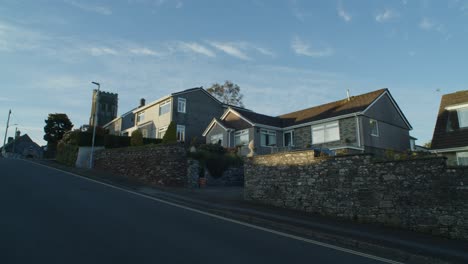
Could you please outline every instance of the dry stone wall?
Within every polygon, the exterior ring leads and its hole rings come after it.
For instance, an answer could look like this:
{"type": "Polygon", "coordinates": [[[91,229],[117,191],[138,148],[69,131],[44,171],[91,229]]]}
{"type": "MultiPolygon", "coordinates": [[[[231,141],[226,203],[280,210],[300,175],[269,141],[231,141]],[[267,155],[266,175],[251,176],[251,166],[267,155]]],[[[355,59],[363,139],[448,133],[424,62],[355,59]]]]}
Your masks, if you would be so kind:
{"type": "Polygon", "coordinates": [[[96,169],[104,170],[119,175],[123,175],[134,179],[146,184],[157,186],[186,186],[187,182],[187,173],[188,163],[185,148],[180,145],[164,145],[160,145],[128,148],[110,149],[103,150],[96,153],[95,164],[96,169]]]}
{"type": "Polygon", "coordinates": [[[272,205],[325,215],[365,222],[379,223],[454,238],[468,240],[468,168],[447,168],[444,158],[430,158],[391,162],[375,162],[371,155],[359,155],[325,158],[314,158],[313,151],[299,151],[301,152],[280,153],[253,157],[245,162],[245,187],[244,194],[246,199],[272,205]]]}

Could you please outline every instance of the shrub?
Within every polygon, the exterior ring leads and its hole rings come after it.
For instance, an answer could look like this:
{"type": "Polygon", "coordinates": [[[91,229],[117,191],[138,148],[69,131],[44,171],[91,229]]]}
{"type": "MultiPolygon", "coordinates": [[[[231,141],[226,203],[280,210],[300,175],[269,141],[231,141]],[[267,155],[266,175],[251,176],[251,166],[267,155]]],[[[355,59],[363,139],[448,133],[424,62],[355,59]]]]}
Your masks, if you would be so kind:
{"type": "Polygon", "coordinates": [[[60,163],[70,166],[75,166],[75,163],[77,158],[78,150],[78,146],[76,145],[67,144],[62,141],[60,141],[57,146],[57,149],[56,160],[60,163]]]}
{"type": "Polygon", "coordinates": [[[200,161],[201,167],[207,169],[211,175],[215,178],[221,177],[224,172],[230,167],[234,167],[241,166],[243,162],[242,158],[235,153],[227,153],[225,148],[217,144],[205,144],[199,146],[197,152],[193,153],[189,153],[190,157],[200,161]]]}
{"type": "Polygon", "coordinates": [[[172,121],[169,125],[165,134],[163,137],[162,142],[165,143],[173,143],[177,142],[177,133],[176,124],[173,122],[172,121]]]}
{"type": "Polygon", "coordinates": [[[141,131],[140,130],[136,130],[132,132],[130,144],[132,146],[142,146],[143,144],[143,136],[141,131]]]}

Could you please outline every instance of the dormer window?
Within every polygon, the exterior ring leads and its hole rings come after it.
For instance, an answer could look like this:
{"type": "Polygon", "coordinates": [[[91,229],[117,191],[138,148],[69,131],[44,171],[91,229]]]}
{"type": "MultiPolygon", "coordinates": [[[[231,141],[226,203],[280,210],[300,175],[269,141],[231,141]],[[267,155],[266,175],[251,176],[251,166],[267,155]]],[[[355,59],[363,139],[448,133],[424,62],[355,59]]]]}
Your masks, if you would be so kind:
{"type": "Polygon", "coordinates": [[[468,106],[463,105],[465,106],[461,107],[453,106],[451,107],[447,107],[446,110],[448,110],[447,131],[452,131],[457,130],[461,128],[468,128],[468,106]]]}
{"type": "Polygon", "coordinates": [[[464,107],[466,108],[461,108],[457,109],[458,119],[460,128],[464,128],[468,127],[468,107],[464,107]]]}

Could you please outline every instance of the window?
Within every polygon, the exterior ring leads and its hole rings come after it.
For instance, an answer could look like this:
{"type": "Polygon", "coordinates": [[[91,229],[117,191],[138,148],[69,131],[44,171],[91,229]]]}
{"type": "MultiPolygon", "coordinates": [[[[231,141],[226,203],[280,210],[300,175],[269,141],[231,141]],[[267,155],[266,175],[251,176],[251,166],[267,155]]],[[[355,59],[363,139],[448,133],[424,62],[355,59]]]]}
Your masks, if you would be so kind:
{"type": "Polygon", "coordinates": [[[178,98],[178,112],[183,113],[187,112],[186,111],[186,99],[184,98],[178,98]]]}
{"type": "Polygon", "coordinates": [[[210,138],[210,143],[213,144],[217,144],[222,145],[223,138],[223,134],[215,134],[217,135],[212,135],[210,138]]]}
{"type": "Polygon", "coordinates": [[[159,114],[160,116],[162,115],[170,112],[171,102],[172,101],[168,100],[160,104],[159,110],[159,114]]]}
{"type": "Polygon", "coordinates": [[[287,147],[293,146],[293,131],[289,131],[284,133],[284,146],[287,147]]]}
{"type": "Polygon", "coordinates": [[[244,129],[246,130],[237,131],[235,132],[234,137],[235,146],[243,145],[247,145],[249,141],[249,133],[248,129],[244,129]]]}
{"type": "Polygon", "coordinates": [[[142,122],[144,121],[145,113],[146,112],[141,112],[137,114],[137,124],[138,122],[142,122]]]}
{"type": "Polygon", "coordinates": [[[158,133],[158,138],[162,139],[164,136],[167,130],[167,126],[165,127],[159,128],[158,133]]]}
{"type": "Polygon", "coordinates": [[[315,144],[323,143],[328,142],[340,140],[339,129],[339,124],[337,120],[336,122],[334,122],[318,125],[312,127],[312,143],[315,144]]]}
{"type": "Polygon", "coordinates": [[[468,152],[459,152],[455,155],[457,155],[457,164],[461,166],[468,166],[468,152]]]}
{"type": "Polygon", "coordinates": [[[181,142],[185,141],[185,126],[183,125],[177,125],[177,141],[181,142]]]}
{"type": "Polygon", "coordinates": [[[468,127],[468,107],[463,108],[457,109],[458,119],[459,123],[459,127],[462,128],[468,127]]]}
{"type": "Polygon", "coordinates": [[[260,132],[260,136],[261,146],[276,146],[276,131],[271,130],[261,129],[260,132]]]}
{"type": "Polygon", "coordinates": [[[379,136],[378,124],[377,120],[371,119],[369,120],[370,130],[371,132],[369,133],[373,136],[379,136]]]}
{"type": "Polygon", "coordinates": [[[148,138],[148,133],[147,129],[143,129],[141,130],[142,134],[143,139],[144,138],[148,138]]]}

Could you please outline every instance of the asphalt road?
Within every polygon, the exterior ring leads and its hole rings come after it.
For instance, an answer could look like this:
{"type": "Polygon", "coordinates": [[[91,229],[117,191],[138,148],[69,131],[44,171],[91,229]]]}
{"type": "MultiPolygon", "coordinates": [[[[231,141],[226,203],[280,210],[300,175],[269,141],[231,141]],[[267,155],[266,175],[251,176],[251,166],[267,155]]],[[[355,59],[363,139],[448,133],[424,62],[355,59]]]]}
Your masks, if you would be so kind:
{"type": "Polygon", "coordinates": [[[143,263],[382,263],[380,261],[317,245],[198,213],[143,197],[25,161],[0,158],[0,263],[143,263]]]}

